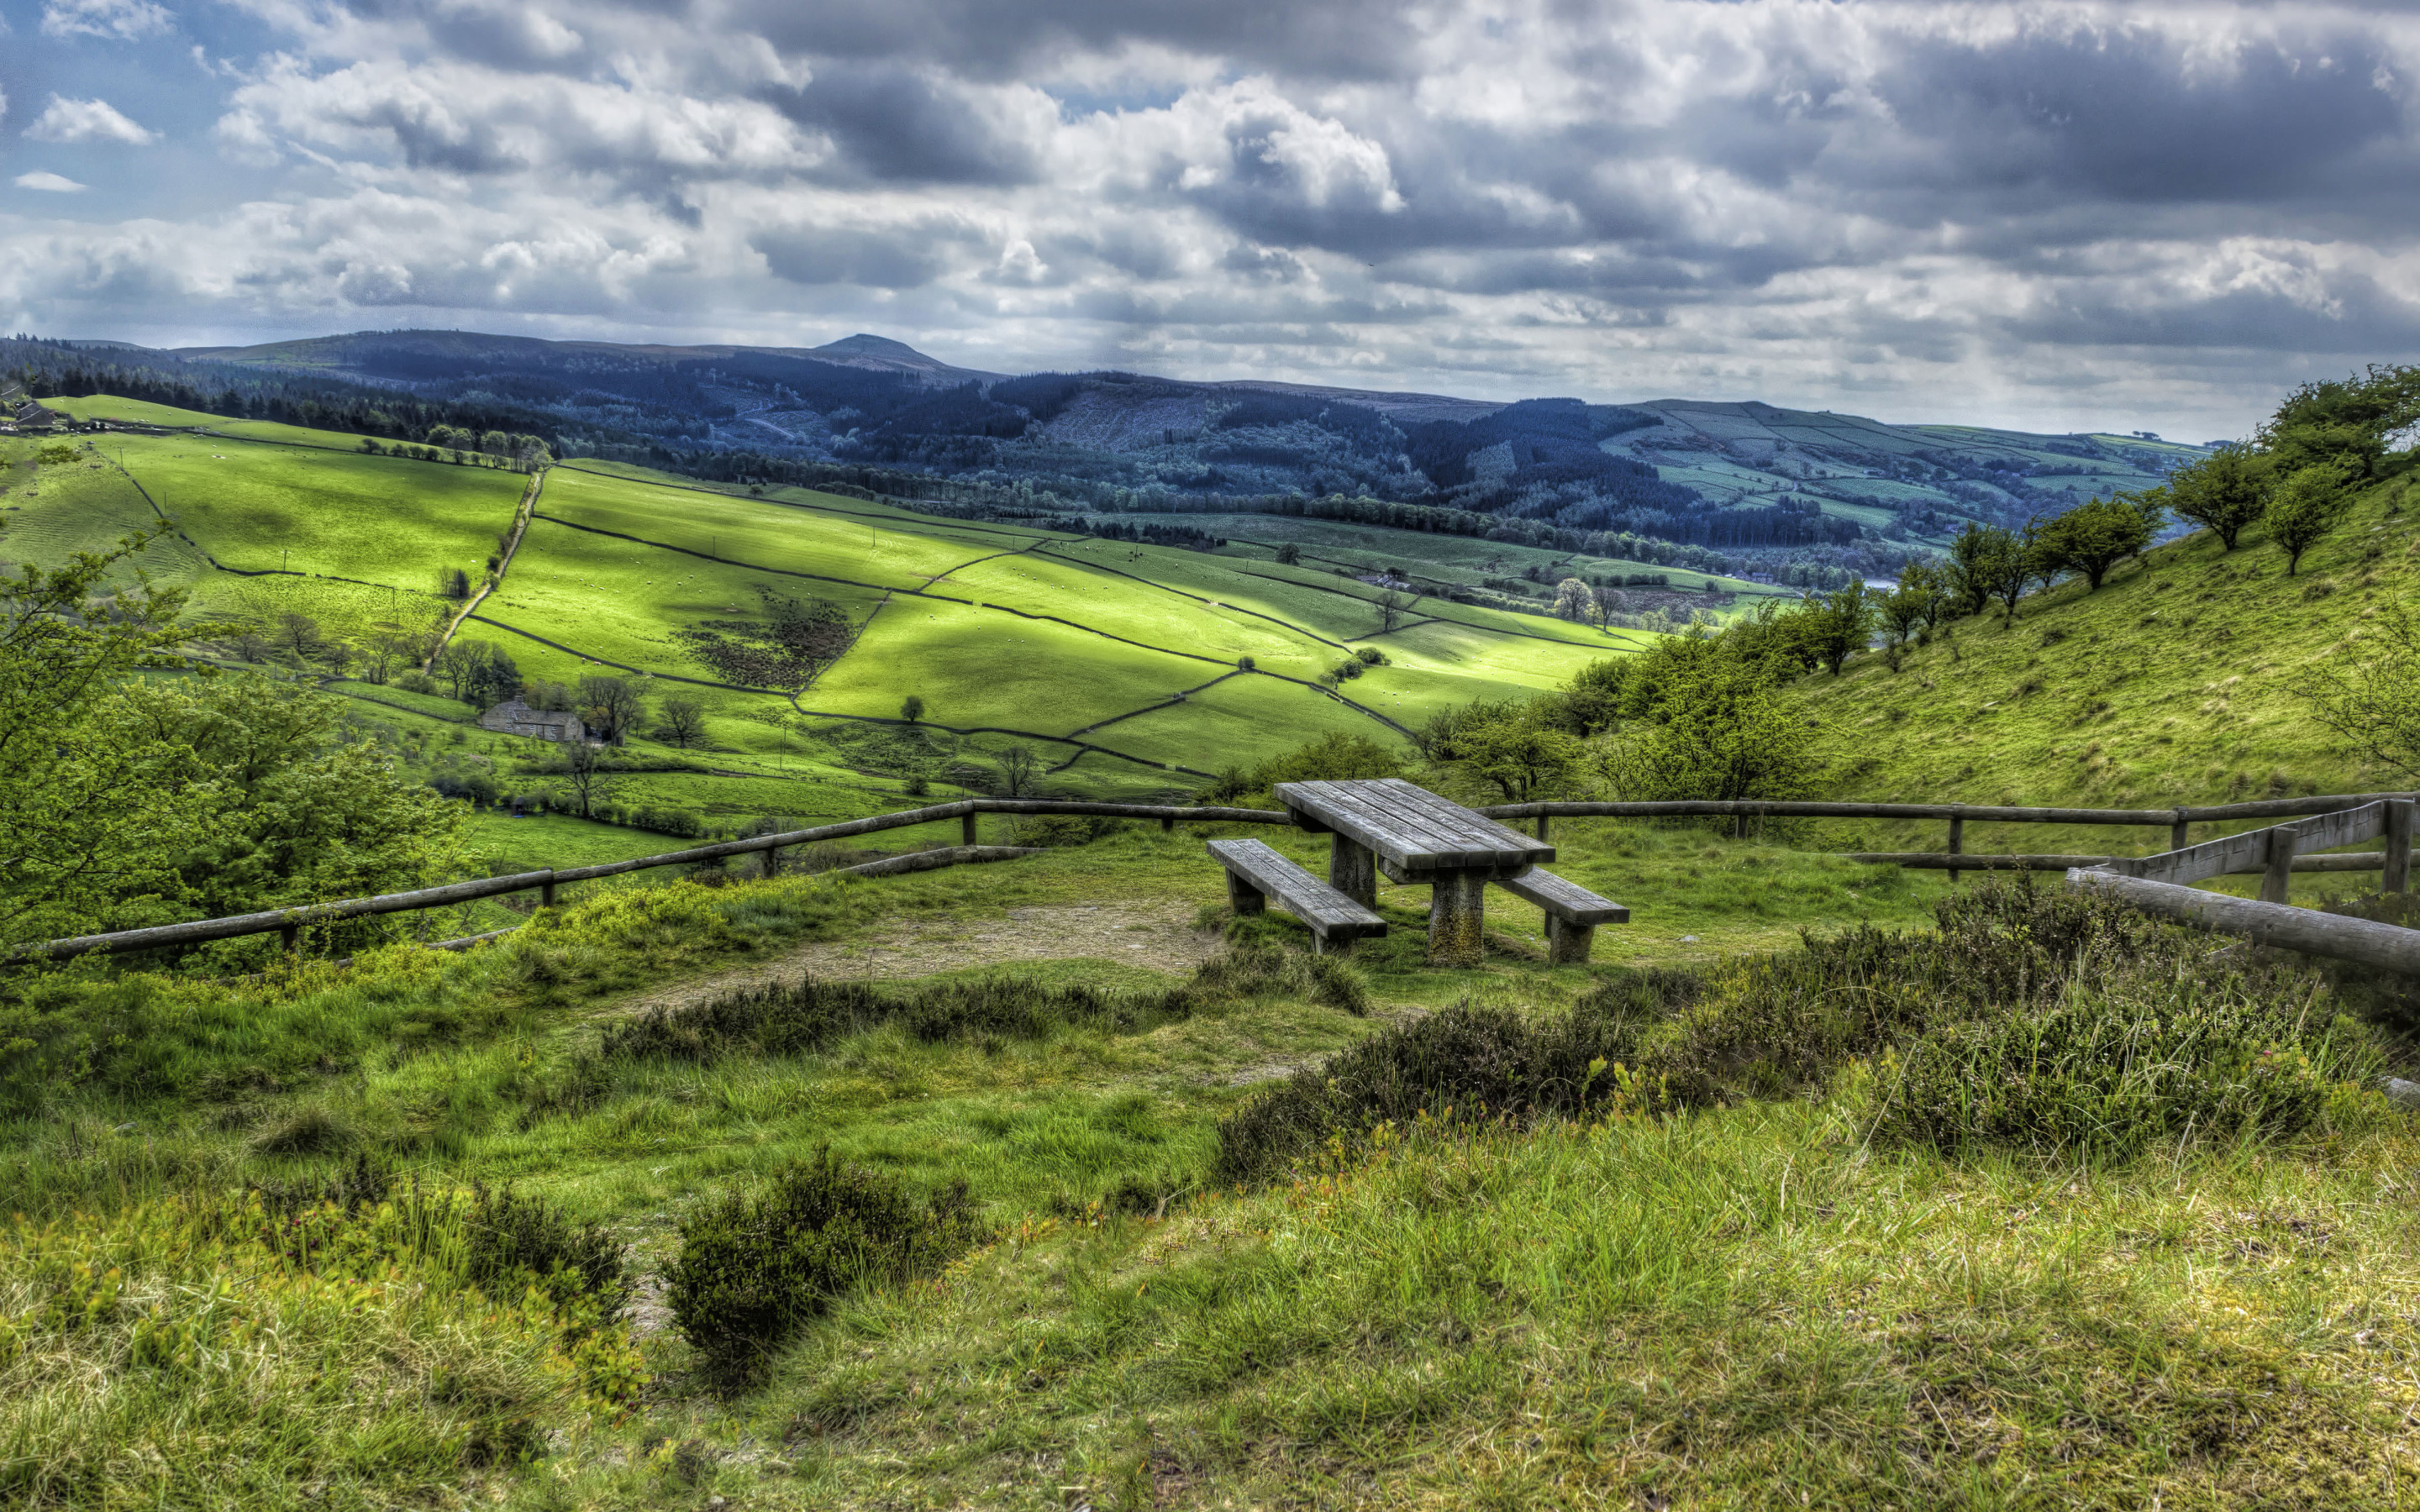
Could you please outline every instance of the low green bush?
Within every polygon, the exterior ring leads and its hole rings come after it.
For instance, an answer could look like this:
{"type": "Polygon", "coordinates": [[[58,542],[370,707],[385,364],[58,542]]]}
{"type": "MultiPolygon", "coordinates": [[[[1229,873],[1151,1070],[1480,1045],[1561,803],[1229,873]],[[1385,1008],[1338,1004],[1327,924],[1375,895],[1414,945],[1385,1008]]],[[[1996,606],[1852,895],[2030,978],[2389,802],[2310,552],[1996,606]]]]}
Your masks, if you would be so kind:
{"type": "Polygon", "coordinates": [[[1615,1103],[1642,1114],[1668,1114],[1742,1100],[1819,1094],[1848,1063],[1895,1057],[1876,1125],[1884,1136],[1951,1150],[1986,1143],[2088,1158],[2123,1158],[2164,1138],[2292,1135],[2332,1117],[2336,1099],[2377,1072],[2377,1053],[2358,1026],[2337,1015],[2322,978],[2275,966],[2246,973],[2206,936],[2163,924],[2102,896],[2024,880],[1985,882],[1940,903],[1933,934],[1891,933],[1869,927],[1803,940],[1798,950],[1724,964],[1705,972],[1617,973],[1556,1017],[1466,1006],[1384,1031],[1273,1088],[1220,1122],[1215,1173],[1220,1181],[1265,1180],[1388,1121],[1575,1117],[1615,1103]]]}
{"type": "Polygon", "coordinates": [[[713,1375],[732,1385],[746,1384],[760,1376],[768,1355],[802,1323],[823,1312],[832,1299],[863,1286],[892,1284],[938,1270],[986,1237],[962,1181],[930,1197],[916,1197],[893,1178],[842,1161],[826,1147],[810,1159],[783,1170],[762,1190],[731,1192],[692,1214],[682,1225],[680,1252],[665,1273],[667,1302],[677,1325],[713,1375]]]}
{"type": "Polygon", "coordinates": [[[2328,1114],[2332,1096],[2375,1075],[2374,1057],[2354,1025],[2333,1014],[2319,979],[2200,973],[2157,956],[2110,964],[2090,958],[2053,1001],[1940,1026],[1909,1046],[1898,1078],[1885,1083],[1876,1136],[1953,1151],[1969,1144],[1993,1144],[2086,1159],[2126,1159],[2163,1140],[2287,1136],[2311,1130],[2328,1114]]]}

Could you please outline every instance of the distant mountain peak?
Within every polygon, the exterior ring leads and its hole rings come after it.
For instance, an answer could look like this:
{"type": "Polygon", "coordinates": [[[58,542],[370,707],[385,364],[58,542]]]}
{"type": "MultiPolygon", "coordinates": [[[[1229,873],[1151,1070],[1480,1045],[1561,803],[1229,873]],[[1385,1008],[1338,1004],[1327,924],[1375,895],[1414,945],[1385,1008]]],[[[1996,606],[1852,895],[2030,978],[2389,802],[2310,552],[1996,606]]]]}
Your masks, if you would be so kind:
{"type": "Polygon", "coordinates": [[[995,381],[1005,375],[956,367],[893,339],[861,332],[799,354],[822,361],[864,369],[910,374],[928,384],[942,385],[995,381]]]}

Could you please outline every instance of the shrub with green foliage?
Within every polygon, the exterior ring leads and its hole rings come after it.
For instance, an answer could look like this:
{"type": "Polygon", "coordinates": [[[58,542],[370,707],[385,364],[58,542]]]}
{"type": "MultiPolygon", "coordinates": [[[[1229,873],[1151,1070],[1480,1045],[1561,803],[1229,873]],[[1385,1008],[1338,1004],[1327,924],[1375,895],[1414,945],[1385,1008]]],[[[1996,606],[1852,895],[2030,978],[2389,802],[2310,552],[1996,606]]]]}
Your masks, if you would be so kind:
{"type": "Polygon", "coordinates": [[[2315,977],[2273,967],[2251,974],[2216,957],[2214,942],[2089,893],[2036,885],[1990,881],[1941,903],[1933,934],[1891,933],[1868,926],[1706,971],[1617,974],[1559,1016],[1530,1019],[1505,1010],[1466,1006],[1384,1031],[1277,1086],[1219,1123],[1217,1177],[1227,1181],[1264,1180],[1389,1121],[1575,1117],[1611,1104],[1648,1115],[1821,1092],[1851,1061],[1897,1055],[1902,1072],[1883,1092],[1877,1127],[1887,1136],[1950,1149],[2000,1144],[2086,1158],[2124,1158],[2161,1139],[2288,1135],[2314,1126],[2353,1084],[2375,1073],[2375,1057],[2357,1027],[2333,1014],[2315,977]]]}
{"type": "Polygon", "coordinates": [[[681,1250],[665,1273],[667,1301],[678,1326],[712,1373],[734,1385],[759,1376],[770,1352],[837,1297],[864,1286],[892,1284],[940,1269],[986,1237],[962,1181],[929,1197],[917,1198],[895,1179],[840,1160],[827,1146],[811,1158],[778,1173],[763,1190],[732,1192],[690,1214],[681,1226],[681,1250]]]}

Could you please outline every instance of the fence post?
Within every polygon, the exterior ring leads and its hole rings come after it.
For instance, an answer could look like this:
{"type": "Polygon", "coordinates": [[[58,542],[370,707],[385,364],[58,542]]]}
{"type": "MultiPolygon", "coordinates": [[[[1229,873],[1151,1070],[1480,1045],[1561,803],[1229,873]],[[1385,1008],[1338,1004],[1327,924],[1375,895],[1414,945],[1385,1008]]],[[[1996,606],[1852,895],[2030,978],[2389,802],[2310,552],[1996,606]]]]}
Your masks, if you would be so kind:
{"type": "Polygon", "coordinates": [[[1542,842],[1547,841],[1549,838],[1550,816],[1542,810],[1536,817],[1536,838],[1542,842]]]}
{"type": "MultiPolygon", "coordinates": [[[[1947,851],[1949,856],[1962,855],[1964,817],[1962,812],[1953,812],[1949,822],[1947,851]]],[[[1948,872],[1948,881],[1953,887],[1960,881],[1961,870],[1953,867],[1948,872]]]]}
{"type": "Polygon", "coordinates": [[[2258,896],[2260,902],[2283,904],[2288,902],[2291,872],[2298,833],[2291,825],[2273,826],[2269,830],[2266,863],[2258,896]]]}
{"type": "Polygon", "coordinates": [[[540,885],[540,905],[544,907],[553,907],[557,905],[558,900],[557,885],[551,871],[549,875],[540,885]]]}
{"type": "Polygon", "coordinates": [[[1175,821],[1172,817],[1164,816],[1158,821],[1162,834],[1172,834],[1175,821]]]}
{"type": "Polygon", "coordinates": [[[288,924],[280,928],[281,949],[289,956],[298,952],[300,925],[288,924]]]}
{"type": "Polygon", "coordinates": [[[978,844],[978,813],[970,811],[961,816],[962,833],[962,844],[971,846],[978,844]]]}
{"type": "Polygon", "coordinates": [[[2182,850],[2189,846],[2189,823],[2185,816],[2185,811],[2180,807],[2170,825],[2170,850],[2182,850]]]}
{"type": "Polygon", "coordinates": [[[781,867],[780,855],[783,847],[771,846],[761,853],[761,875],[766,878],[771,878],[779,875],[781,867]]]}
{"type": "Polygon", "coordinates": [[[2386,806],[2386,844],[2381,891],[2409,892],[2415,814],[2420,814],[2420,805],[2412,800],[2389,801],[2386,806]]]}

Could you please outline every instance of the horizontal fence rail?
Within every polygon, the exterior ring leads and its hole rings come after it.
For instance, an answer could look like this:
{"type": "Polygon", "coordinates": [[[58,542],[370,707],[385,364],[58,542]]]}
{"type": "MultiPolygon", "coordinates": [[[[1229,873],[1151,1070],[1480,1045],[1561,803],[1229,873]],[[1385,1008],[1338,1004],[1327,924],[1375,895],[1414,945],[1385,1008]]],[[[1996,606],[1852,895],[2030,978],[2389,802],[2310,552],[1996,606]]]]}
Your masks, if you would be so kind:
{"type": "MultiPolygon", "coordinates": [[[[1234,807],[1112,803],[1065,799],[975,797],[833,824],[577,868],[533,871],[402,892],[68,938],[19,947],[4,958],[11,964],[194,945],[269,933],[280,933],[289,949],[309,926],[536,891],[542,906],[555,903],[559,887],[661,867],[698,864],[957,819],[962,843],[835,870],[874,876],[1034,854],[1031,848],[978,845],[976,823],[982,814],[1086,816],[1192,824],[1292,825],[1287,811],[1234,807]]],[[[2401,890],[2391,830],[2396,811],[2409,811],[2411,794],[2362,794],[2156,810],[2118,810],[1796,800],[1543,801],[1497,805],[1475,810],[1494,819],[1535,819],[1543,835],[1551,818],[1657,818],[1694,817],[1947,820],[1949,848],[1940,853],[1853,853],[1849,860],[1952,872],[2003,870],[2067,870],[2138,864],[2102,856],[1974,854],[1962,851],[1964,823],[2095,824],[2168,826],[2180,851],[2183,826],[2193,823],[2324,815],[2381,806],[2391,848],[2386,854],[2288,857],[2294,871],[2386,871],[2388,890],[2401,890]]],[[[2268,870],[2270,830],[2209,843],[2219,847],[2257,841],[2258,856],[2240,847],[2212,854],[2230,862],[2223,871],[2268,870]]],[[[2295,849],[2320,850],[2381,833],[2380,829],[2318,843],[2321,836],[2367,820],[2346,820],[2315,827],[2295,849]]],[[[441,943],[460,949],[507,931],[441,943]]]]}

